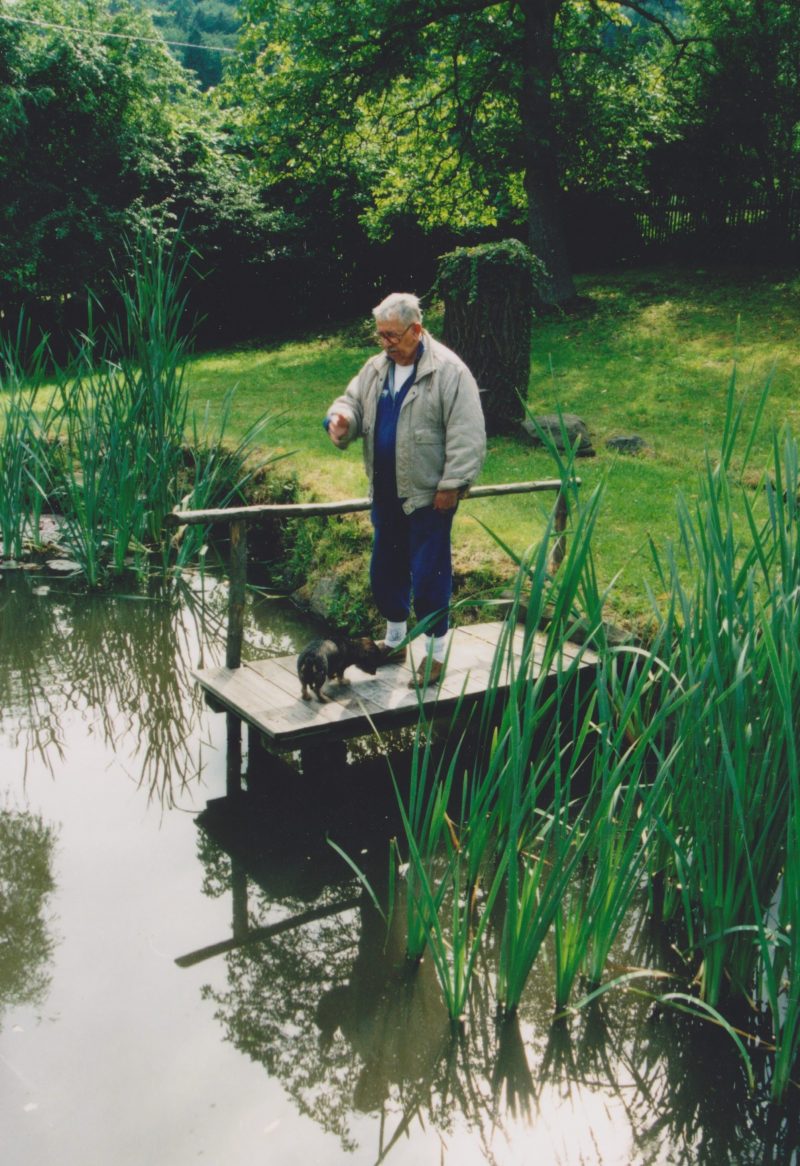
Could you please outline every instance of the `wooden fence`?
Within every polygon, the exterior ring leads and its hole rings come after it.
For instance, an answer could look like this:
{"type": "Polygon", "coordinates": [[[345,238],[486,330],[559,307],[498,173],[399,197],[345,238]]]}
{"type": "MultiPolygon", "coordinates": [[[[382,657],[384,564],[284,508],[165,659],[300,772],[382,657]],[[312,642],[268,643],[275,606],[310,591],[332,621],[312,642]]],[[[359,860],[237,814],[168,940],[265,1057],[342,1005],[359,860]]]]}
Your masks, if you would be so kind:
{"type": "MultiPolygon", "coordinates": [[[[227,524],[230,528],[229,594],[226,651],[226,667],[233,669],[240,667],[243,641],[247,559],[247,524],[257,524],[276,519],[299,519],[361,512],[371,509],[370,499],[364,498],[325,503],[273,504],[174,512],[165,519],[167,527],[202,524],[227,524]]],[[[471,487],[466,497],[473,499],[549,491],[557,492],[553,520],[553,529],[556,535],[550,556],[550,570],[555,571],[563,559],[566,543],[566,528],[569,514],[567,488],[578,487],[581,479],[550,479],[518,483],[507,483],[471,487]]]]}
{"type": "Polygon", "coordinates": [[[752,194],[743,199],[709,199],[701,203],[674,195],[653,198],[637,206],[634,212],[643,250],[677,250],[689,246],[705,254],[726,251],[734,254],[741,251],[751,254],[760,247],[773,252],[779,247],[793,251],[800,243],[800,198],[793,194],[769,197],[766,192],[752,194]]]}

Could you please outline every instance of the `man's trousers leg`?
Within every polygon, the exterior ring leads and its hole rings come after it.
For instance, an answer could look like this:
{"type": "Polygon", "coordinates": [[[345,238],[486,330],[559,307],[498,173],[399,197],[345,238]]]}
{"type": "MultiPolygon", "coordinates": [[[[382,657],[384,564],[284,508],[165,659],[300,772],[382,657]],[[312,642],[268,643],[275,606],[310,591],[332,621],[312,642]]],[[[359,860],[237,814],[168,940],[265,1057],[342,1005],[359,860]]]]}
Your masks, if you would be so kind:
{"type": "Polygon", "coordinates": [[[408,520],[397,499],[373,501],[372,512],[374,535],[370,569],[370,581],[374,599],[380,613],[387,620],[400,623],[407,619],[410,609],[411,583],[411,565],[408,520]]]}
{"type": "Polygon", "coordinates": [[[412,590],[416,617],[421,620],[438,612],[443,612],[427,630],[430,635],[440,636],[446,633],[448,626],[448,609],[452,592],[452,573],[450,539],[454,511],[438,511],[431,507],[425,507],[406,515],[398,501],[373,503],[372,516],[375,531],[370,572],[373,594],[379,610],[387,620],[401,622],[408,617],[412,590]]]}

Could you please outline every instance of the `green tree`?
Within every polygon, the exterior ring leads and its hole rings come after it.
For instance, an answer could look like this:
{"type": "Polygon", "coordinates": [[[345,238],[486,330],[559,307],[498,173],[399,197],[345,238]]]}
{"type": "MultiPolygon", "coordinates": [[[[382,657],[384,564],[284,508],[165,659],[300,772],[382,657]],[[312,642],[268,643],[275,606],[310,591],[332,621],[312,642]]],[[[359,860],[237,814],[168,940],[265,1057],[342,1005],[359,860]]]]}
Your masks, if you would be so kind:
{"type": "Polygon", "coordinates": [[[653,170],[654,183],[689,196],[710,214],[719,213],[727,200],[738,200],[752,192],[763,192],[773,215],[795,190],[800,178],[800,88],[797,81],[800,58],[800,5],[788,0],[685,0],[685,19],[692,38],[688,50],[676,63],[676,86],[679,118],[674,141],[656,153],[653,170]]]}
{"type": "Polygon", "coordinates": [[[126,38],[153,36],[153,26],[127,9],[111,14],[104,4],[83,5],[67,0],[23,0],[14,7],[14,21],[0,21],[0,65],[3,109],[0,121],[0,276],[3,300],[71,296],[108,263],[109,252],[122,231],[135,225],[146,205],[161,202],[167,190],[177,129],[173,111],[179,94],[187,97],[187,86],[161,45],[126,38]]]}
{"type": "Polygon", "coordinates": [[[268,181],[355,187],[362,222],[373,235],[388,235],[400,215],[410,214],[427,229],[444,224],[457,232],[525,224],[528,245],[549,270],[544,295],[557,304],[575,296],[561,216],[561,196],[566,174],[576,183],[628,173],[641,141],[658,133],[659,92],[654,44],[664,41],[672,4],[652,2],[660,21],[634,20],[628,6],[613,0],[521,0],[499,3],[482,0],[430,0],[400,8],[375,0],[339,5],[333,0],[302,0],[289,6],[278,0],[247,0],[242,52],[230,75],[227,97],[241,107],[243,128],[257,146],[268,181]],[[609,111],[594,132],[587,118],[598,106],[609,111]],[[581,165],[583,140],[592,141],[588,159],[581,165]],[[642,95],[634,104],[627,99],[634,89],[642,95]],[[620,81],[619,62],[625,60],[624,84],[620,81]],[[603,128],[612,135],[602,144],[603,128]]]}
{"type": "MultiPolygon", "coordinates": [[[[182,222],[186,240],[198,253],[196,268],[203,275],[222,264],[235,286],[248,283],[241,275],[274,249],[274,216],[265,215],[242,160],[231,149],[213,105],[166,50],[148,17],[126,5],[99,0],[18,0],[12,17],[0,20],[0,302],[7,308],[25,303],[38,305],[50,328],[80,322],[86,286],[101,294],[108,288],[113,255],[120,255],[122,237],[135,235],[145,219],[170,232],[182,222]]],[[[207,296],[221,291],[212,279],[200,285],[207,296]]]]}

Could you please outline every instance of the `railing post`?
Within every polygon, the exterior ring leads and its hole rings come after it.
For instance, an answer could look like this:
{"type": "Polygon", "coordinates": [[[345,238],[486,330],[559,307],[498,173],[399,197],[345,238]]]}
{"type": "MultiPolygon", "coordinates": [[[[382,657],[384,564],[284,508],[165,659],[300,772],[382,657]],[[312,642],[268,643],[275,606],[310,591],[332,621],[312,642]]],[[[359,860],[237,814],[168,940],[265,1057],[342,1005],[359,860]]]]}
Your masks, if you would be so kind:
{"type": "Polygon", "coordinates": [[[237,669],[241,663],[244,623],[244,613],[246,582],[247,544],[246,519],[237,519],[230,524],[230,558],[228,616],[226,653],[226,668],[237,669]]]}
{"type": "Polygon", "coordinates": [[[566,547],[566,529],[569,513],[566,491],[563,485],[557,494],[554,513],[554,530],[556,534],[549,560],[549,570],[551,574],[555,574],[564,558],[566,547]]]}

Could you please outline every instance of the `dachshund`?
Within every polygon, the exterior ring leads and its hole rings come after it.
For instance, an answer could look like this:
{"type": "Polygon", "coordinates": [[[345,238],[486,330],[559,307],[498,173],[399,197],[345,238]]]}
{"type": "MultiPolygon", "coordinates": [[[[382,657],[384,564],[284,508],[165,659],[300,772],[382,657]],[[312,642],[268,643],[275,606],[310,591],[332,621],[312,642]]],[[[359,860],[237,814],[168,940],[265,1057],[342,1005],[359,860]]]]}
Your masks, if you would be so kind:
{"type": "Polygon", "coordinates": [[[379,646],[369,637],[353,639],[342,636],[332,636],[312,641],[302,649],[297,660],[297,669],[302,688],[302,699],[311,700],[310,688],[316,695],[321,703],[330,699],[321,692],[327,680],[337,680],[341,683],[349,683],[343,675],[346,668],[354,665],[370,675],[375,675],[383,658],[379,646]]]}

